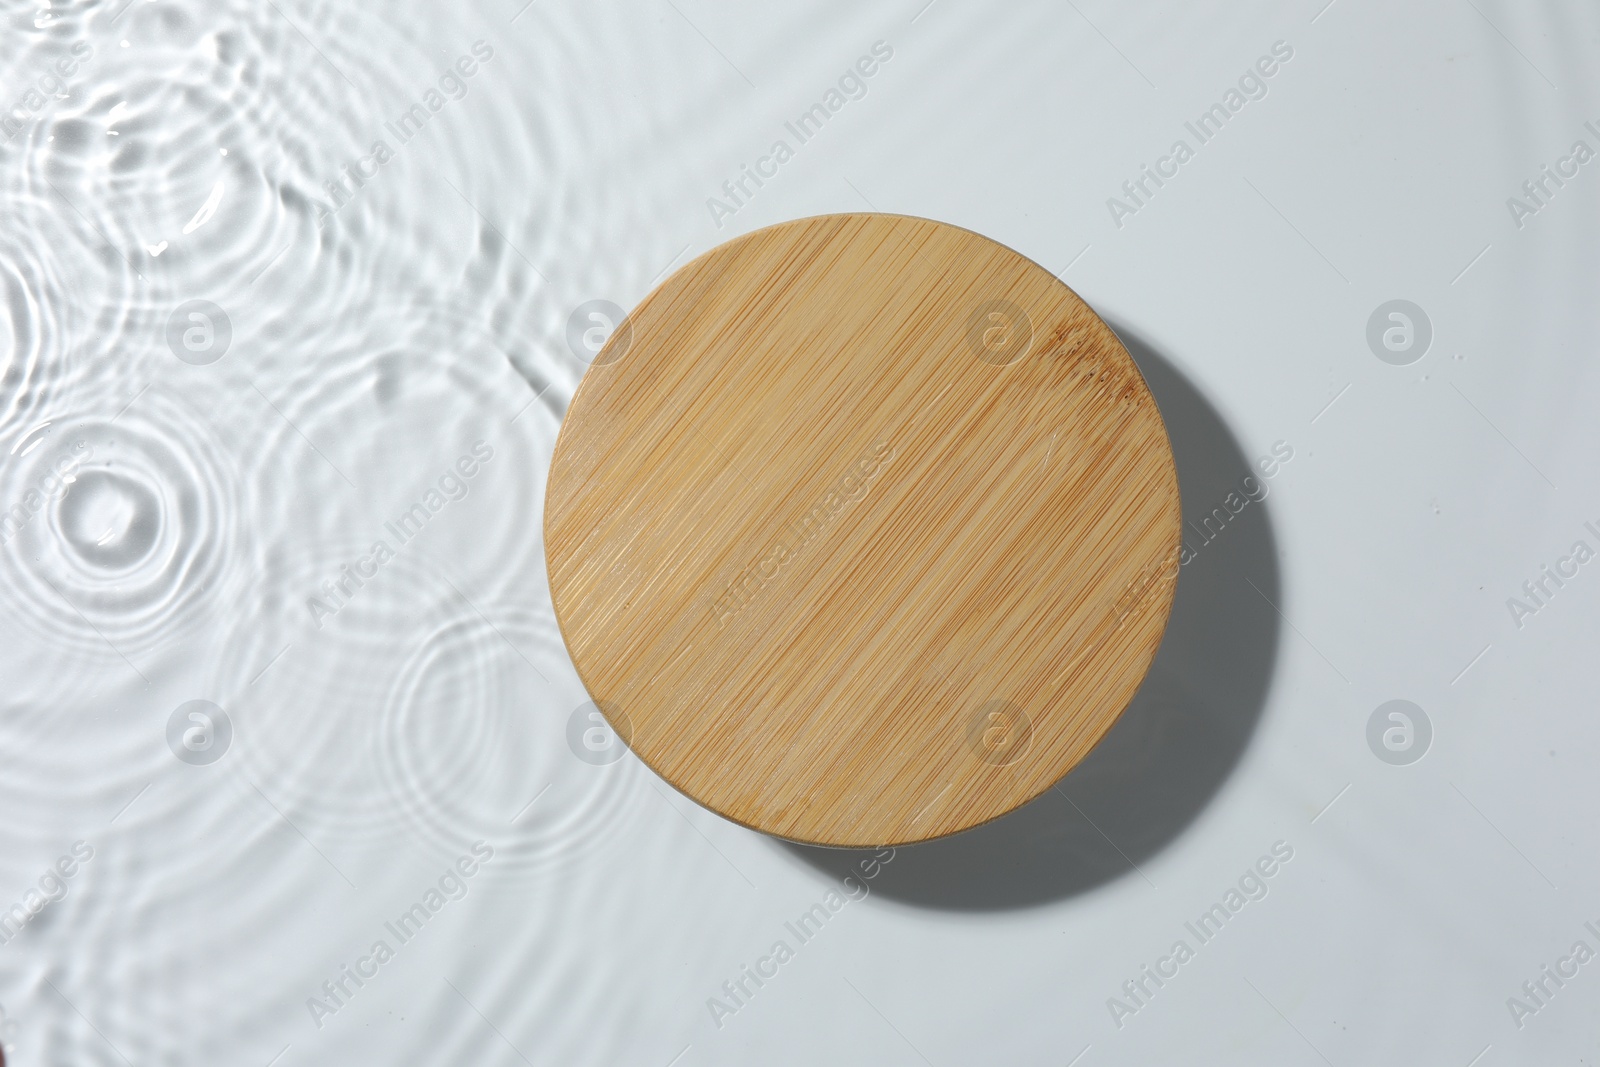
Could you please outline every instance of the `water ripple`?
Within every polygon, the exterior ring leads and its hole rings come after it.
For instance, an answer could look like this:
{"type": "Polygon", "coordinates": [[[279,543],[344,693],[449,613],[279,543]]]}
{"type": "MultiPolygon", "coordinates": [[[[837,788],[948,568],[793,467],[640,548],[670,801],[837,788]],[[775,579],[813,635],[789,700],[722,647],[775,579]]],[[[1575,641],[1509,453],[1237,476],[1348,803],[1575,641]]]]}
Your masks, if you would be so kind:
{"type": "Polygon", "coordinates": [[[140,653],[172,641],[199,624],[234,591],[248,557],[241,529],[244,505],[237,477],[209,426],[191,406],[161,390],[150,390],[117,415],[72,415],[56,419],[40,445],[0,468],[0,498],[7,508],[0,522],[0,581],[14,612],[26,617],[46,646],[109,647],[136,663],[140,653]]]}

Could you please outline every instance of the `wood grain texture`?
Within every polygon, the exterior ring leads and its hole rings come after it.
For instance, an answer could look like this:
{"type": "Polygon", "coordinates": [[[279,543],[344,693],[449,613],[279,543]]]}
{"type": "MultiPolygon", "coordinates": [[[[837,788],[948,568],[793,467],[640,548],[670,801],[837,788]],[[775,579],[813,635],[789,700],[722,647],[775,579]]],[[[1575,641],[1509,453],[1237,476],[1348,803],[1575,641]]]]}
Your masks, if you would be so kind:
{"type": "Polygon", "coordinates": [[[948,834],[997,817],[1049,788],[1103,737],[1139,686],[1163,634],[1175,586],[1181,537],[1178,485],[1165,427],[1142,377],[1116,336],[1069,288],[1019,253],[958,227],[902,216],[851,214],[796,220],[731,240],[684,266],[643,301],[585,374],[558,437],[546,496],[545,546],[555,611],[581,680],[639,757],[678,789],[732,820],[788,839],[842,847],[899,844],[948,834]]]}

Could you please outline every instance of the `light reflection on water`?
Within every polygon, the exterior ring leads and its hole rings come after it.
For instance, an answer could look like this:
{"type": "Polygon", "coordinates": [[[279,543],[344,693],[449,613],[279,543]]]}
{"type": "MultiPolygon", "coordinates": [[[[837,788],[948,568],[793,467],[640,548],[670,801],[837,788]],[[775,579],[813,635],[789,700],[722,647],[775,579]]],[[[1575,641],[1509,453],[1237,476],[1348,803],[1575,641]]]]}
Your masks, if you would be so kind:
{"type": "Polygon", "coordinates": [[[302,1062],[451,1062],[481,1058],[486,1030],[440,976],[454,978],[514,1033],[537,1025],[548,1048],[592,1048],[586,1020],[609,1009],[599,986],[556,998],[548,986],[583,970],[591,939],[573,932],[563,894],[620,907],[619,843],[665,809],[637,760],[593,767],[568,751],[567,715],[587,699],[563,649],[544,584],[542,486],[563,408],[584,369],[560,341],[570,306],[596,295],[634,299],[671,255],[672,235],[647,231],[652,205],[621,200],[621,184],[561,170],[588,135],[553,68],[594,51],[616,20],[455,10],[439,3],[372,11],[356,5],[116,1],[0,11],[0,91],[22,101],[27,121],[0,134],[0,347],[0,598],[6,692],[0,695],[0,743],[15,759],[1,778],[0,912],[77,839],[95,853],[0,955],[1,1041],[16,1062],[265,1062],[289,1043],[302,1062]],[[349,1010],[372,1010],[391,1033],[311,1025],[304,1003],[478,840],[495,849],[465,900],[349,1010]],[[168,715],[197,698],[223,708],[232,736],[214,763],[182,763],[167,746],[168,715]],[[533,70],[514,33],[537,34],[545,61],[533,70]],[[426,1041],[410,1037],[404,1019],[434,1021],[426,1041]],[[425,106],[422,132],[392,124],[425,106]],[[562,222],[600,207],[596,227],[562,222]]]}

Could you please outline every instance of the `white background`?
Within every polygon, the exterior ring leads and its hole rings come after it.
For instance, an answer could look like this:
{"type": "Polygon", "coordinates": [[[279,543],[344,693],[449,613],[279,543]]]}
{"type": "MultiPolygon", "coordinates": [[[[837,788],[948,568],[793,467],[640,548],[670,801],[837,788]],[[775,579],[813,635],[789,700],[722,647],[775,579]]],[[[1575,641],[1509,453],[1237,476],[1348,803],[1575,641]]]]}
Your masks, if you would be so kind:
{"type": "Polygon", "coordinates": [[[1578,1064],[1595,1057],[1600,963],[1584,964],[1531,1015],[1507,1005],[1600,922],[1592,670],[1600,564],[1585,565],[1519,625],[1506,602],[1581,539],[1600,551],[1595,434],[1598,163],[1589,163],[1519,225],[1506,201],[1600,125],[1600,14],[1580,2],[1024,3],[741,5],[693,0],[385,4],[118,2],[10,10],[0,35],[0,101],[19,101],[76,41],[93,53],[0,152],[8,325],[0,507],[19,502],[74,440],[93,444],[76,481],[1,547],[0,910],[21,901],[76,840],[94,849],[62,895],[0,949],[0,1035],[9,1063],[973,1064],[1578,1064]],[[568,747],[568,720],[586,699],[554,631],[540,545],[542,487],[561,413],[585,367],[565,342],[568,315],[591,298],[631,307],[671,268],[739,233],[793,217],[864,209],[916,214],[975,229],[1055,270],[1128,340],[1172,428],[1187,517],[1206,515],[1277,442],[1292,451],[1255,503],[1183,569],[1173,625],[1147,686],[1101,750],[1036,804],[966,836],[902,851],[731,1016],[710,1007],[859,858],[799,850],[725,822],[674,792],[631,757],[591,766],[568,747]],[[495,455],[335,617],[316,620],[306,604],[481,439],[495,455]],[[1278,41],[1293,55],[1176,176],[1119,226],[1107,204],[1278,41]],[[495,856],[334,1014],[307,1006],[478,840],[495,856]],[[880,40],[893,58],[728,219],[707,204],[880,40]],[[235,735],[215,764],[180,763],[165,739],[172,710],[194,698],[223,706],[235,735]],[[166,322],[187,299],[212,300],[232,324],[228,351],[205,367],[174,359],[166,322]],[[1368,316],[1394,298],[1425,309],[1432,345],[1409,366],[1382,362],[1366,344],[1368,316]],[[1434,734],[1420,761],[1391,766],[1368,747],[1368,717],[1393,698],[1422,707],[1434,734]],[[1185,929],[1279,841],[1294,854],[1206,945],[1185,929]],[[493,53],[404,145],[388,128],[477,40],[493,53]],[[1182,937],[1196,954],[1129,1016],[1107,1004],[1182,937]],[[332,213],[327,183],[382,141],[388,159],[332,213]],[[215,214],[183,233],[220,182],[215,214]]]}

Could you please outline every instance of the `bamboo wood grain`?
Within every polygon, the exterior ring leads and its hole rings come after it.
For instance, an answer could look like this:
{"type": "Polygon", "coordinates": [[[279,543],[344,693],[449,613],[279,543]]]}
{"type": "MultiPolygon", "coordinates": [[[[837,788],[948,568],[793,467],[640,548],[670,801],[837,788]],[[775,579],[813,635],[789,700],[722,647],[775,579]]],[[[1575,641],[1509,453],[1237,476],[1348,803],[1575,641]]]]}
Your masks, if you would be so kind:
{"type": "Polygon", "coordinates": [[[1142,377],[1114,333],[1066,286],[1022,255],[966,230],[912,217],[854,213],[796,220],[731,240],[681,268],[642,302],[583,377],[557,441],[546,497],[545,534],[550,587],[563,635],[584,684],[642,760],[680,790],[730,819],[784,838],[843,847],[899,844],[948,834],[992,819],[1038,795],[1080,761],[1111,726],[1140,684],[1164,632],[1176,581],[1181,524],[1177,481],[1165,427],[1142,377]]]}

